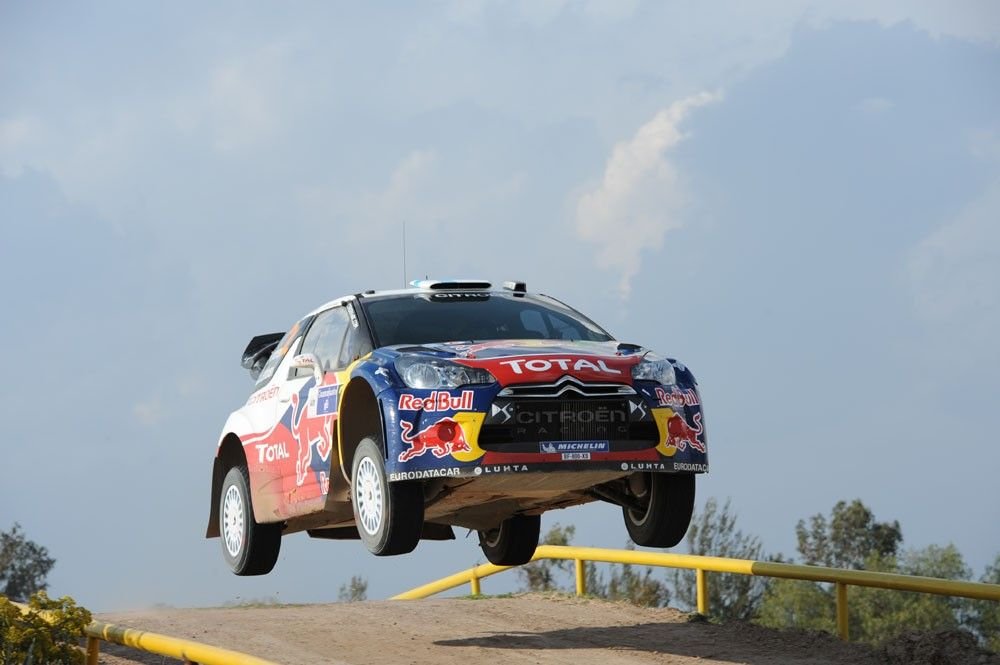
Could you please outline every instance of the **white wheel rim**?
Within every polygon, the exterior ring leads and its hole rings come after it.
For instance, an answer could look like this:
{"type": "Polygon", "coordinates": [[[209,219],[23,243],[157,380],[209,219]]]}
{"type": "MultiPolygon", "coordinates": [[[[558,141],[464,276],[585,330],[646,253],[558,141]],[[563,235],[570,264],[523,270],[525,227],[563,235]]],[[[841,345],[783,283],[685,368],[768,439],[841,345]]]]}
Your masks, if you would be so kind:
{"type": "Polygon", "coordinates": [[[644,511],[640,513],[630,509],[629,514],[633,522],[637,526],[643,526],[649,518],[653,499],[653,483],[652,478],[649,478],[649,482],[643,495],[639,495],[637,498],[641,499],[644,495],[648,499],[648,503],[644,511]]]}
{"type": "Polygon", "coordinates": [[[633,523],[637,526],[643,526],[648,519],[649,515],[649,507],[647,507],[644,513],[640,514],[630,509],[629,514],[631,518],[633,523]]]}
{"type": "Polygon", "coordinates": [[[504,527],[504,523],[500,523],[502,524],[495,529],[485,532],[483,540],[488,547],[496,547],[500,542],[504,527]]]}
{"type": "Polygon", "coordinates": [[[363,457],[359,463],[354,491],[361,526],[368,535],[376,535],[380,528],[382,520],[383,502],[383,491],[379,473],[374,461],[369,457],[363,457]]]}
{"type": "Polygon", "coordinates": [[[235,559],[241,552],[244,538],[245,522],[245,514],[243,497],[235,485],[231,485],[226,492],[223,507],[223,534],[227,551],[235,559]]]}

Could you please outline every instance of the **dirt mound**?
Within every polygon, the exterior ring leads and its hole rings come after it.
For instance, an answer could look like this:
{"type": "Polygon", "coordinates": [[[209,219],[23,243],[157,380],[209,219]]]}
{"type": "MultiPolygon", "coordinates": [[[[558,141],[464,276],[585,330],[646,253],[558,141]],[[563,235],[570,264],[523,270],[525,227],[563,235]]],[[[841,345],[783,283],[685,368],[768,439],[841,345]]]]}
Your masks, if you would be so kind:
{"type": "MultiPolygon", "coordinates": [[[[884,654],[860,645],[843,643],[829,634],[800,631],[776,631],[745,623],[716,625],[672,609],[645,609],[628,604],[561,596],[526,595],[507,598],[388,601],[306,606],[278,606],[137,612],[99,616],[100,620],[234,649],[289,665],[348,664],[421,664],[514,663],[582,665],[638,664],[642,663],[720,665],[739,663],[750,665],[917,663],[921,665],[981,662],[977,660],[934,660],[933,644],[903,642],[887,645],[884,654]]],[[[161,658],[106,646],[100,662],[110,665],[163,662],[161,658]]],[[[966,654],[970,645],[957,642],[958,637],[937,638],[966,654]]]]}
{"type": "Polygon", "coordinates": [[[907,633],[885,643],[879,650],[880,657],[889,665],[1000,665],[1000,655],[982,649],[971,634],[963,631],[949,630],[930,633],[907,633]]]}

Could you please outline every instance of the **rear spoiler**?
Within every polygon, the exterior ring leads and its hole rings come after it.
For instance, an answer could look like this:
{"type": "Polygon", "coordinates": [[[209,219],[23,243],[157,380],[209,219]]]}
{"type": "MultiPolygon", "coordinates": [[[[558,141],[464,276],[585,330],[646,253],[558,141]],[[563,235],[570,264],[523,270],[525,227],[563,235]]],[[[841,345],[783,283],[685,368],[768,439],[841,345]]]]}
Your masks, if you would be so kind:
{"type": "Polygon", "coordinates": [[[255,336],[251,339],[242,355],[241,361],[241,365],[250,371],[252,378],[257,379],[260,373],[274,349],[283,337],[285,333],[279,332],[255,336]]]}

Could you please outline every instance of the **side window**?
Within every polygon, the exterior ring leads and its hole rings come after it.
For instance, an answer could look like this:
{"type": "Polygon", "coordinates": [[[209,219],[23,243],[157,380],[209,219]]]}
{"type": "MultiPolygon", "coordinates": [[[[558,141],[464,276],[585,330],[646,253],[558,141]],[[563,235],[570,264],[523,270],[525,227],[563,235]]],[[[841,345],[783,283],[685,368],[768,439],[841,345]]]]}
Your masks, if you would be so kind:
{"type": "Polygon", "coordinates": [[[344,345],[339,360],[338,367],[345,367],[355,360],[369,353],[373,350],[372,344],[367,335],[363,332],[362,328],[352,326],[348,330],[344,345]]]}
{"type": "MultiPolygon", "coordinates": [[[[319,314],[306,334],[300,353],[313,353],[319,358],[324,372],[335,367],[339,356],[345,332],[350,324],[347,314],[343,307],[335,307],[319,314]]],[[[290,377],[302,377],[311,375],[311,371],[303,368],[292,369],[290,377]]]]}
{"type": "Polygon", "coordinates": [[[256,384],[257,389],[264,386],[273,376],[278,366],[284,358],[288,351],[294,344],[307,326],[311,319],[307,318],[295,323],[292,327],[281,340],[262,369],[256,384]]]}

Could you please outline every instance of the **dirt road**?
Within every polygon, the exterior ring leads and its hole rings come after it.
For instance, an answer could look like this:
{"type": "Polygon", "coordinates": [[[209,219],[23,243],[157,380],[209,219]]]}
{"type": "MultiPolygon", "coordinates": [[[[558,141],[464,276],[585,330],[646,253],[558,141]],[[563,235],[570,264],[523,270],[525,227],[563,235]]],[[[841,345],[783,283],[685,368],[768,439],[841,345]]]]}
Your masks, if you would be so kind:
{"type": "MultiPolygon", "coordinates": [[[[790,665],[795,664],[861,664],[878,662],[867,648],[843,643],[828,636],[773,631],[750,625],[719,625],[689,620],[688,616],[671,609],[645,609],[626,604],[570,597],[532,595],[509,598],[371,602],[306,606],[280,606],[157,611],[102,615],[99,620],[189,639],[241,651],[289,665],[344,664],[348,665],[527,663],[533,664],[608,665],[613,663],[790,665]]],[[[105,646],[101,662],[110,665],[165,663],[164,658],[105,646]]]]}

